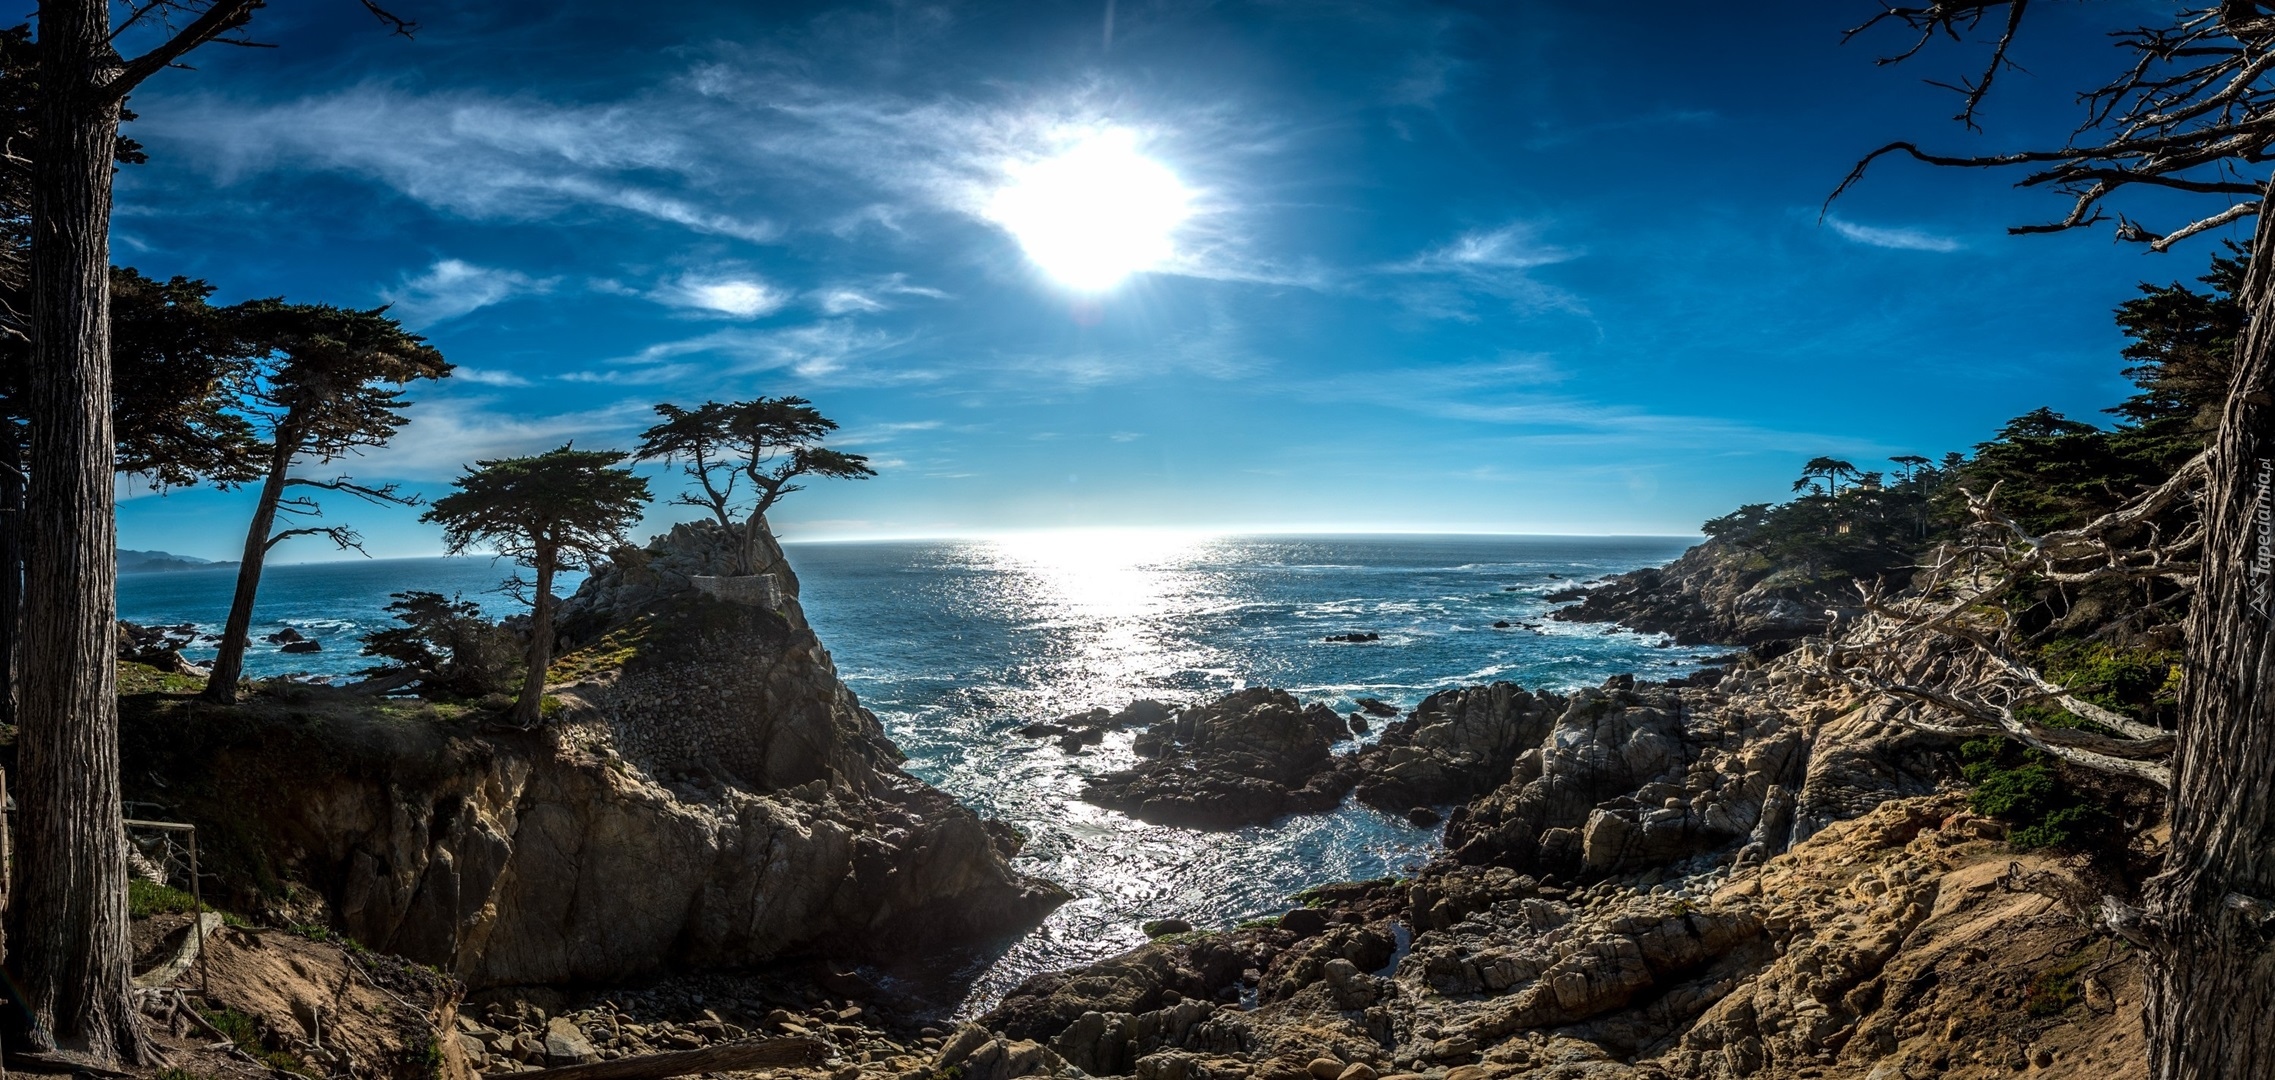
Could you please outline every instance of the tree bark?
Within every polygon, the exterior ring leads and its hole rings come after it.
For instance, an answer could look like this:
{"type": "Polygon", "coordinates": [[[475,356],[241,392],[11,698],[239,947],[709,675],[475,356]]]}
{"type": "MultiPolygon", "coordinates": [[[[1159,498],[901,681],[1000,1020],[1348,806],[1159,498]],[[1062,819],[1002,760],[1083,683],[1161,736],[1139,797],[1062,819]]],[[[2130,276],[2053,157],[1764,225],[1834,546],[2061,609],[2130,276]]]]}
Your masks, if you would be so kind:
{"type": "Polygon", "coordinates": [[[531,634],[526,653],[526,672],[513,715],[516,721],[524,727],[534,727],[541,719],[546,673],[552,657],[553,641],[553,608],[552,585],[559,553],[540,545],[533,560],[537,577],[531,625],[531,634]]]}
{"type": "Polygon", "coordinates": [[[230,608],[203,698],[225,704],[234,701],[249,640],[250,626],[277,512],[297,447],[297,437],[287,427],[279,426],[273,447],[270,465],[247,535],[230,608]]]}
{"type": "Polygon", "coordinates": [[[25,512],[25,491],[20,448],[13,430],[0,443],[0,723],[14,723],[16,718],[15,698],[17,661],[23,599],[23,520],[25,512]]]}
{"type": "Polygon", "coordinates": [[[29,1014],[25,1043],[35,1050],[70,1049],[100,1061],[144,1062],[149,1051],[132,1005],[115,687],[115,519],[108,323],[108,230],[120,102],[108,91],[123,67],[109,43],[109,12],[102,0],[44,0],[39,9],[38,48],[42,96],[32,188],[29,512],[25,524],[24,625],[38,629],[23,642],[19,688],[18,875],[7,918],[8,970],[29,1014]]]}
{"type": "Polygon", "coordinates": [[[2275,215],[2262,215],[2241,296],[2254,317],[2244,339],[2211,460],[2202,573],[2192,609],[2180,705],[2183,721],[2173,762],[2172,835],[2163,871],[2149,883],[2141,934],[2151,953],[2144,1006],[2152,1076],[2164,1080],[2275,1076],[2275,896],[2275,712],[2268,707],[2275,698],[2275,576],[2275,444],[2275,292],[2269,289],[2275,251],[2275,215]]]}

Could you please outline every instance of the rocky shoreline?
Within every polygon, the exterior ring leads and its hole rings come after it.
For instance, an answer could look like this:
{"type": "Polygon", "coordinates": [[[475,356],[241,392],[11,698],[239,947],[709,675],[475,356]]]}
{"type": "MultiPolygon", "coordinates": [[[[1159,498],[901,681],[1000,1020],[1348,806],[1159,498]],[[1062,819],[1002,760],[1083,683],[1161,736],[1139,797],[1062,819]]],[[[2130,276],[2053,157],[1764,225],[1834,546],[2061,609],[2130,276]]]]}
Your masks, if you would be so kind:
{"type": "Polygon", "coordinates": [[[2046,897],[2088,870],[2074,861],[2008,852],[2001,823],[1973,813],[1954,791],[1954,747],[1825,682],[1797,637],[1835,625],[1701,547],[1671,566],[1593,584],[1558,618],[1628,617],[1641,629],[1748,644],[1752,652],[1667,683],[1622,676],[1567,693],[1498,682],[1435,693],[1405,713],[1376,701],[1344,715],[1268,687],[1183,706],[1149,701],[1031,724],[1019,733],[1076,753],[1128,732],[1137,765],[1090,778],[1079,797],[1149,822],[1220,831],[1359,803],[1444,829],[1444,852],[1409,878],[1318,884],[1273,917],[1222,930],[1157,919],[1149,945],[1079,968],[1035,974],[964,1023],[850,970],[1030,929],[1068,893],[1011,869],[1024,838],[902,772],[899,751],[841,681],[797,608],[797,581],[781,565],[763,588],[709,586],[724,550],[702,527],[684,527],[594,575],[564,611],[572,642],[551,724],[528,734],[388,710],[333,687],[282,688],[262,705],[215,711],[159,693],[128,710],[129,767],[194,819],[229,822],[216,858],[271,920],[320,924],[456,976],[474,1003],[433,1013],[454,1070],[498,1074],[783,1035],[825,1043],[832,1080],[1007,1080],[1029,1076],[1133,1076],[1145,1080],[1438,1080],[1943,1076],[1965,1068],[2098,1077],[2138,1073],[2137,963],[2046,897]]]}
{"type": "MultiPolygon", "coordinates": [[[[1826,684],[1795,655],[1667,685],[1622,678],[1563,696],[1500,684],[1440,693],[1386,729],[1379,744],[1336,756],[1324,771],[1380,805],[1451,803],[1446,853],[1411,879],[1320,885],[1275,918],[1216,933],[1166,927],[1152,944],[1081,969],[1035,975],[944,1045],[932,1068],[970,1080],[1039,1075],[1198,1078],[1497,1080],[1504,1077],[1654,1078],[1940,1076],[1970,1064],[2042,1075],[2113,1076],[2138,1073],[2138,975],[2131,956],[2047,899],[2045,879],[2076,881],[2082,867],[2055,857],[2008,853],[2002,823],[1974,814],[1951,788],[1951,747],[1826,684]]],[[[1268,751],[1298,729],[1306,711],[1278,691],[1246,691],[1171,718],[1165,758],[1188,772],[1178,793],[1260,779],[1228,745],[1268,751]]],[[[1318,789],[1317,772],[1277,780],[1284,794],[1318,789]]],[[[1314,719],[1309,739],[1331,737],[1314,719]]]]}

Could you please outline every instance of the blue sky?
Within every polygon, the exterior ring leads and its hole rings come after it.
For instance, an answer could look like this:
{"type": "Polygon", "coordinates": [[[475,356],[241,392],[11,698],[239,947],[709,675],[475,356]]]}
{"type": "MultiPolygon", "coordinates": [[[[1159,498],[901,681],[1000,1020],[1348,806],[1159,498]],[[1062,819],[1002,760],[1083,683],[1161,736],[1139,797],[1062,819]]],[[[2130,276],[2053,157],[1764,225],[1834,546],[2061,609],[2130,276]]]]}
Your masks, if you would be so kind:
{"type": "MultiPolygon", "coordinates": [[[[349,0],[312,1],[262,11],[255,30],[277,50],[208,49],[132,101],[152,162],[121,175],[114,256],[149,273],[207,277],[225,300],[263,296],[394,308],[461,366],[457,378],[421,388],[402,437],[345,470],[438,493],[467,460],[559,445],[629,447],[654,403],[793,393],[812,398],[883,475],[796,494],[775,515],[788,538],[915,536],[1083,526],[1264,530],[1681,533],[1739,503],[1781,496],[1803,458],[1831,452],[1860,462],[1964,448],[2039,404],[2088,418],[2123,395],[2109,310],[2139,281],[2194,278],[2213,239],[2158,257],[2094,231],[2009,238],[2005,225],[2059,216],[2059,196],[2010,189],[2011,177],[1886,162],[1821,223],[1817,207],[1859,153],[1897,136],[1968,152],[2060,139],[2079,118],[2070,91],[2110,60],[2089,4],[2045,10],[1978,134],[1948,122],[1955,100],[1922,80],[1973,74],[1974,48],[1878,68],[1874,42],[1839,44],[1870,3],[1758,4],[1748,20],[1701,5],[1291,3],[1160,0],[736,5],[490,4],[401,3],[423,26],[414,41],[386,36],[349,0]],[[1109,134],[1173,173],[1191,200],[1164,261],[1102,293],[1077,294],[1042,272],[996,213],[1000,191],[1052,156],[1109,134]]],[[[190,489],[123,503],[121,545],[226,559],[241,545],[249,495],[190,489]]],[[[440,538],[408,512],[338,504],[380,555],[431,554],[440,538]]],[[[283,561],[338,557],[316,541],[295,541],[283,561]]]]}

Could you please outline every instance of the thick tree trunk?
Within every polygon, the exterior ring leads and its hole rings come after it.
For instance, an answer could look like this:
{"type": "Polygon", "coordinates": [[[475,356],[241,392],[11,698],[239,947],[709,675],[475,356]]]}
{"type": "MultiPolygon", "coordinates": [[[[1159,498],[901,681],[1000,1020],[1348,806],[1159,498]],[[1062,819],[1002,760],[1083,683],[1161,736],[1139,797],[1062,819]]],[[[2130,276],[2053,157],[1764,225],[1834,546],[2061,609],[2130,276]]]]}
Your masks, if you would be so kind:
{"type": "Polygon", "coordinates": [[[38,44],[42,95],[32,194],[29,512],[25,524],[25,636],[19,673],[18,874],[8,916],[8,971],[29,1012],[31,1048],[75,1050],[100,1060],[144,1061],[147,1050],[132,1003],[115,690],[115,535],[108,320],[108,236],[119,103],[105,91],[121,67],[109,44],[109,8],[100,0],[45,0],[39,8],[38,44]]]}
{"type": "Polygon", "coordinates": [[[2193,604],[2172,790],[2172,836],[2164,870],[2150,883],[2142,932],[2150,950],[2146,1012],[2152,1077],[2169,1080],[2275,1076],[2275,709],[2275,573],[2275,368],[2275,295],[2269,287],[2275,252],[2275,215],[2263,215],[2242,296],[2253,313],[2211,460],[2202,575],[2193,604]]]}
{"type": "Polygon", "coordinates": [[[272,451],[272,458],[247,535],[232,601],[203,698],[224,703],[234,701],[243,666],[257,595],[275,520],[297,445],[297,436],[280,425],[272,451]]]}
{"type": "Polygon", "coordinates": [[[0,441],[0,723],[14,723],[17,659],[23,600],[23,528],[25,487],[19,448],[14,432],[10,431],[0,441]]]}
{"type": "Polygon", "coordinates": [[[537,578],[530,638],[526,652],[527,669],[513,715],[516,721],[524,727],[533,727],[541,721],[546,673],[552,659],[554,602],[552,592],[557,553],[541,546],[534,560],[537,578]]]}

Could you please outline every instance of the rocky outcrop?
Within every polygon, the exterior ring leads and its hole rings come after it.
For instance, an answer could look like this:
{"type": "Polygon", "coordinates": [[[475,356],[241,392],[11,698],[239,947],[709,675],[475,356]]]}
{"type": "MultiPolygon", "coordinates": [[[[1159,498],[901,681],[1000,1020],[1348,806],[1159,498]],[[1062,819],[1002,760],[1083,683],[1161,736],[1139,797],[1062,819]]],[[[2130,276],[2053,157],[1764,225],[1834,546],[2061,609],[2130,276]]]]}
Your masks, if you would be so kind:
{"type": "Polygon", "coordinates": [[[1617,623],[1642,632],[1669,634],[1680,645],[1722,644],[1750,647],[1767,656],[1783,652],[1805,638],[1820,635],[1855,613],[1856,596],[1845,580],[1821,581],[1790,571],[1780,571],[1766,559],[1712,540],[1693,547],[1668,566],[1640,569],[1588,587],[1550,597],[1576,599],[1580,602],[1551,612],[1549,617],[1570,622],[1617,623]]]}
{"type": "Polygon", "coordinates": [[[1993,1071],[2076,1077],[2139,1076],[2138,974],[2132,955],[2047,898],[2086,892],[2078,862],[2008,850],[2000,823],[1975,815],[1953,789],[1953,743],[1894,721],[1886,706],[1855,698],[1813,673],[1809,651],[1673,685],[1619,678],[1565,695],[1500,684],[1435,695],[1342,765],[1378,806],[1471,791],[1447,822],[1448,853],[1412,877],[1307,889],[1305,907],[1231,931],[1172,934],[1092,968],[1036,976],[980,1022],[989,1031],[1038,1043],[1094,1075],[1274,1080],[1485,1080],[1534,1075],[1630,1080],[1838,1077],[1873,1080],[1993,1071]]]}
{"type": "Polygon", "coordinates": [[[1286,691],[1252,687],[1205,705],[1187,708],[1139,733],[1132,746],[1148,763],[1088,780],[1084,799],[1151,822],[1219,829],[1265,822],[1288,814],[1329,810],[1340,804],[1354,782],[1332,751],[1333,744],[1351,737],[1347,721],[1322,705],[1304,706],[1286,691]]]}
{"type": "MultiPolygon", "coordinates": [[[[153,696],[130,703],[128,741],[135,774],[164,782],[148,792],[225,839],[218,854],[250,906],[295,903],[294,921],[328,920],[360,942],[442,967],[474,986],[624,981],[674,967],[744,966],[790,955],[905,958],[911,951],[992,938],[1032,926],[1067,894],[1009,869],[1022,838],[899,770],[900,753],[836,675],[827,653],[794,612],[719,601],[692,591],[651,597],[555,666],[545,728],[527,734],[488,726],[477,710],[403,704],[329,688],[272,687],[237,709],[201,709],[186,700],[153,696]]],[[[584,611],[624,610],[602,587],[584,611]]]]}
{"type": "MultiPolygon", "coordinates": [[[[556,613],[556,626],[565,644],[586,644],[639,615],[657,601],[705,592],[718,593],[718,578],[736,574],[740,536],[708,520],[677,524],[642,547],[628,547],[612,552],[608,560],[594,568],[572,596],[564,599],[556,613]]],[[[803,626],[802,612],[798,609],[799,581],[770,530],[760,537],[759,560],[764,568],[757,576],[773,583],[762,592],[781,603],[772,607],[795,625],[803,626]]]]}
{"type": "MultiPolygon", "coordinates": [[[[1202,991],[1166,1006],[1124,995],[1085,1002],[1078,989],[1130,957],[1054,978],[1052,1018],[1074,1017],[1037,1040],[1094,1075],[1483,1080],[1539,1075],[1617,1080],[1946,1076],[1974,1070],[2059,1077],[2142,1076],[2136,954],[2096,934],[2020,879],[2076,882],[2060,859],[2006,852],[1999,824],[1968,813],[1961,798],[1945,794],[1891,800],[1756,866],[1717,870],[1649,888],[1618,880],[1569,890],[1511,870],[1442,864],[1407,882],[1356,883],[1317,893],[1328,932],[1300,939],[1272,927],[1188,936],[1147,946],[1150,966],[1179,972],[1202,991]],[[1410,931],[1412,947],[1380,974],[1330,944],[1410,931]],[[1187,955],[1200,948],[1250,957],[1248,970],[1213,987],[1187,955]],[[1229,1001],[1244,983],[1257,989],[1252,1008],[1229,1001]]],[[[1008,1038],[1017,996],[979,1025],[1008,1038]]]]}
{"type": "Polygon", "coordinates": [[[1539,747],[1565,706],[1557,695],[1532,693],[1506,682],[1439,692],[1421,702],[1407,719],[1386,725],[1377,744],[1363,751],[1357,764],[1356,795],[1360,801],[1388,812],[1405,813],[1411,808],[1464,802],[1503,784],[1520,755],[1539,747]]]}

